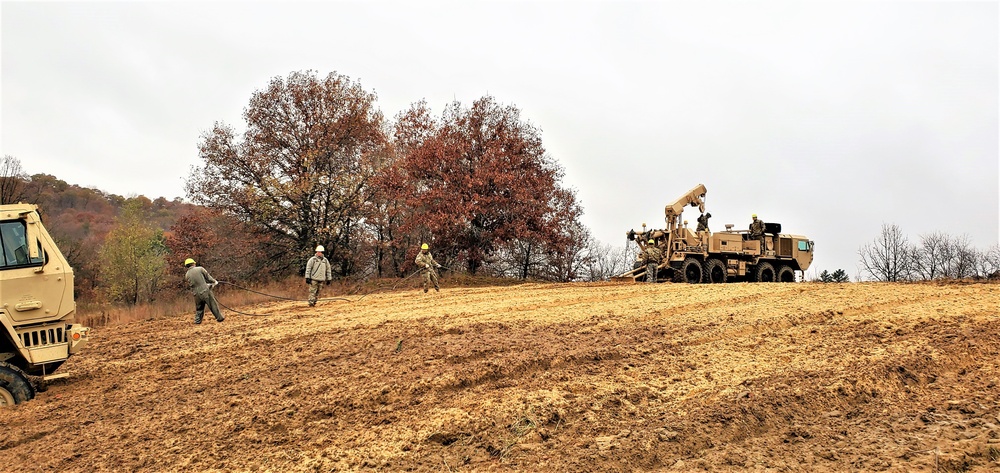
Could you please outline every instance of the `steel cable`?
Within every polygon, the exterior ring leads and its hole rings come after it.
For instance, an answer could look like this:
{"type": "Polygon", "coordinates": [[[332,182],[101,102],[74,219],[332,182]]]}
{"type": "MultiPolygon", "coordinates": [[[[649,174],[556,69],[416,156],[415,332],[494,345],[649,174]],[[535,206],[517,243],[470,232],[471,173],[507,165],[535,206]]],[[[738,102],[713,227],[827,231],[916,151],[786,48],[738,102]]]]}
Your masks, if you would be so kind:
{"type": "MultiPolygon", "coordinates": [[[[308,302],[308,299],[302,299],[292,298],[270,294],[244,287],[228,281],[223,281],[219,280],[217,284],[225,284],[246,291],[272,298],[277,299],[296,302],[308,302]]],[[[224,304],[216,297],[217,304],[230,311],[239,314],[249,316],[268,316],[273,314],[258,314],[243,312],[229,307],[224,304]]],[[[358,302],[372,292],[364,294],[357,299],[351,299],[340,297],[322,298],[316,301],[329,301],[340,300],[348,302],[358,302]]],[[[419,273],[422,269],[418,269],[406,277],[400,280],[389,289],[390,291],[395,290],[398,285],[419,273]]]]}

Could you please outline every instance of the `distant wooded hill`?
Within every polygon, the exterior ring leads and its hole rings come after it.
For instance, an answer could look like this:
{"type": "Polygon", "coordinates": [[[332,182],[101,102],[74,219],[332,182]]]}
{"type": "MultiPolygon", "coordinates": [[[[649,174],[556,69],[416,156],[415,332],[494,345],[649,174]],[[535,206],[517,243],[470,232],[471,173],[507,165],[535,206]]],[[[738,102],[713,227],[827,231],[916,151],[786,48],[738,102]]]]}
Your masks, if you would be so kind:
{"type": "Polygon", "coordinates": [[[95,297],[100,281],[101,262],[100,255],[108,233],[114,228],[123,208],[133,206],[141,210],[146,224],[157,232],[160,239],[168,237],[171,229],[182,215],[190,213],[199,206],[184,202],[180,199],[168,200],[162,197],[151,199],[143,195],[126,197],[68,183],[54,176],[46,174],[36,174],[22,180],[21,196],[18,200],[38,205],[44,223],[75,271],[77,298],[88,299],[95,297]]]}

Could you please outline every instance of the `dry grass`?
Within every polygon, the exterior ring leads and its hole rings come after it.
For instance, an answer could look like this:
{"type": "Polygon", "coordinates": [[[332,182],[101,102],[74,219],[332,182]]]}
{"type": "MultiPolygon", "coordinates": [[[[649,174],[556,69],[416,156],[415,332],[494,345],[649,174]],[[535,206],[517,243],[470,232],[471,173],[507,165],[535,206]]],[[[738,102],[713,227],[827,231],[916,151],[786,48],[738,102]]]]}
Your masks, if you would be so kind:
{"type": "MultiPolygon", "coordinates": [[[[188,313],[193,314],[194,306],[193,299],[190,293],[186,292],[166,295],[151,303],[132,306],[121,305],[102,302],[78,302],[76,321],[88,327],[98,327],[111,326],[145,320],[153,320],[188,313]]],[[[215,289],[215,294],[221,303],[229,307],[239,307],[273,300],[272,297],[244,290],[226,284],[222,284],[215,289]]],[[[284,280],[261,284],[248,284],[240,286],[262,293],[288,298],[305,298],[305,290],[300,278],[289,278],[284,280]]]]}
{"type": "MultiPolygon", "coordinates": [[[[153,320],[185,314],[193,314],[193,301],[190,293],[185,291],[181,293],[166,294],[152,303],[130,306],[97,301],[78,301],[76,321],[88,327],[104,327],[145,320],[153,320]]],[[[239,287],[224,283],[215,288],[215,293],[223,308],[238,308],[271,301],[278,297],[306,301],[308,290],[301,277],[290,277],[282,280],[265,283],[255,283],[238,284],[239,287]]],[[[320,294],[322,298],[360,296],[397,290],[411,290],[422,286],[422,276],[417,273],[404,278],[386,278],[357,281],[346,279],[335,281],[320,294]]],[[[522,280],[458,274],[441,277],[441,285],[449,287],[473,287],[506,286],[522,284],[522,280]]]]}

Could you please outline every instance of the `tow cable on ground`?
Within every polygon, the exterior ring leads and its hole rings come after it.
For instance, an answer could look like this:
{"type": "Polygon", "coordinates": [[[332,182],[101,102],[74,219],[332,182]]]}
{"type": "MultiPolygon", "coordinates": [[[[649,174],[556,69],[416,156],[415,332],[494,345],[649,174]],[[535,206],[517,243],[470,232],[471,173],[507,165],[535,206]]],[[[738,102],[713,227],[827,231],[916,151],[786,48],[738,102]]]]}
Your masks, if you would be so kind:
{"type": "MultiPolygon", "coordinates": [[[[228,281],[219,280],[217,284],[225,284],[246,291],[273,298],[278,299],[296,302],[308,302],[308,299],[302,299],[292,298],[270,294],[244,287],[228,281]]],[[[269,316],[274,314],[258,314],[243,312],[224,305],[216,296],[216,300],[221,307],[235,313],[248,316],[269,316]]],[[[322,298],[316,300],[318,301],[333,301],[338,300],[350,302],[357,302],[372,293],[368,292],[357,299],[350,299],[342,297],[322,298]]],[[[418,269],[406,277],[400,280],[389,289],[390,291],[395,290],[397,286],[422,271],[418,269]]]]}

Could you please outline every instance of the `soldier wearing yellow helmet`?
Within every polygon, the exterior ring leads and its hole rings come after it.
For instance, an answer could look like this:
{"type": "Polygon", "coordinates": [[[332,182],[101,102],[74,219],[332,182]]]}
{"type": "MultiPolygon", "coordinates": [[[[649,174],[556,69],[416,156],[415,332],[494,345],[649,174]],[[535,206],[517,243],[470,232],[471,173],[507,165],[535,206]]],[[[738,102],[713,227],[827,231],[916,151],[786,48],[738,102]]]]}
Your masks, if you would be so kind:
{"type": "Polygon", "coordinates": [[[662,258],[662,252],[656,245],[654,239],[649,239],[645,248],[642,253],[642,258],[646,265],[646,282],[654,283],[657,282],[657,271],[662,258]]]}
{"type": "Polygon", "coordinates": [[[425,293],[429,291],[429,287],[432,283],[436,291],[440,291],[437,269],[441,267],[434,259],[429,250],[429,244],[423,243],[420,250],[415,259],[416,264],[424,273],[424,280],[423,289],[425,293]]]}
{"type": "Polygon", "coordinates": [[[194,320],[194,324],[201,324],[206,306],[210,309],[217,322],[221,322],[225,319],[221,314],[217,301],[212,290],[218,283],[208,272],[205,268],[198,266],[194,259],[188,257],[183,264],[188,268],[185,274],[185,279],[194,294],[196,310],[194,320]]]}

